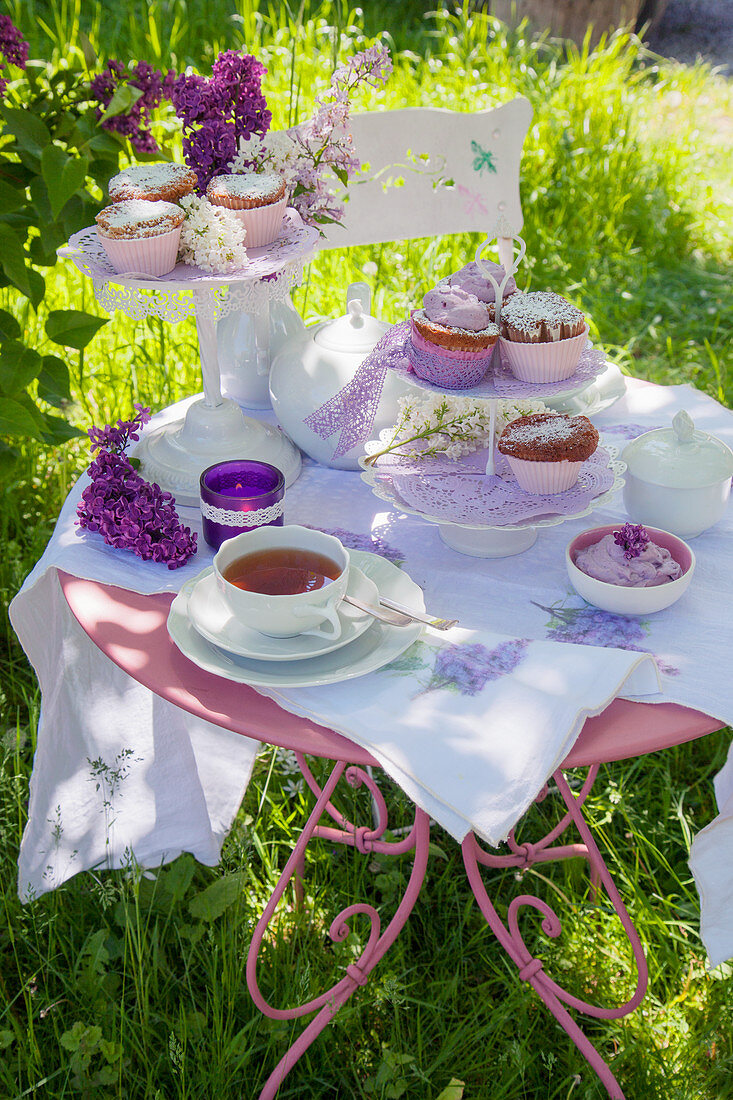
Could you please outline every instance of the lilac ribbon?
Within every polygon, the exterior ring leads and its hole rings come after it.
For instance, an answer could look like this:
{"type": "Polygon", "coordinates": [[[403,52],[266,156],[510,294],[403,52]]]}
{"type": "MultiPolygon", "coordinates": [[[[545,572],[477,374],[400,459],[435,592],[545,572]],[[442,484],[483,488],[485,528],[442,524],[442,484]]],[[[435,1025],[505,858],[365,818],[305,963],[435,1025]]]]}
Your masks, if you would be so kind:
{"type": "Polygon", "coordinates": [[[404,363],[407,357],[406,348],[409,341],[410,322],[406,321],[395,326],[388,331],[361,364],[351,381],[324,404],[304,419],[304,423],[317,435],[325,441],[337,431],[341,432],[333,455],[334,459],[342,456],[354,447],[370,438],[389,366],[398,359],[404,363]]]}

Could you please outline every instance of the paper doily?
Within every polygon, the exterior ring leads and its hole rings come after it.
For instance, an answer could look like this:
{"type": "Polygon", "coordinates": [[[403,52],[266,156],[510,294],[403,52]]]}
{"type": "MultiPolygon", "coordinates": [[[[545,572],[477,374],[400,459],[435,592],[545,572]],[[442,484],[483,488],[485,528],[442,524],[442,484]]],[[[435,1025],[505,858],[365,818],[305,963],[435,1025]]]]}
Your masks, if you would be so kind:
{"type": "MultiPolygon", "coordinates": [[[[363,470],[361,477],[378,497],[404,512],[416,515],[432,523],[449,523],[474,529],[493,528],[515,530],[527,527],[551,526],[589,513],[609,500],[622,485],[625,464],[618,460],[616,448],[605,446],[599,448],[582,466],[577,485],[563,493],[541,496],[529,494],[520,489],[503,456],[496,453],[497,475],[485,476],[486,451],[476,452],[456,462],[443,458],[416,460],[392,454],[381,458],[376,466],[366,466],[366,459],[359,460],[363,470]]],[[[368,454],[379,450],[381,444],[373,440],[366,448],[368,454]]],[[[381,434],[385,443],[391,434],[387,431],[381,434]]]]}

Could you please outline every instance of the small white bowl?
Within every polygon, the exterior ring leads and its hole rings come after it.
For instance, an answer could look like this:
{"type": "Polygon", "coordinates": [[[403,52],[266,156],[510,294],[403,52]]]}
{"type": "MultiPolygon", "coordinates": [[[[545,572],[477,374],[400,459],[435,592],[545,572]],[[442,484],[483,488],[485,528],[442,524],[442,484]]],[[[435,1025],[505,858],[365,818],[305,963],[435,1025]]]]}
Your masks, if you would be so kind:
{"type": "Polygon", "coordinates": [[[696,558],[691,548],[680,538],[668,532],[644,525],[651,541],[669,550],[673,558],[682,567],[683,573],[678,579],[654,587],[626,587],[596,580],[576,567],[575,559],[579,551],[597,543],[606,535],[618,530],[621,523],[586,530],[575,537],[566,547],[566,565],[569,578],[577,593],[589,603],[602,610],[623,615],[648,615],[662,610],[674,604],[686,591],[694,573],[696,558]]]}

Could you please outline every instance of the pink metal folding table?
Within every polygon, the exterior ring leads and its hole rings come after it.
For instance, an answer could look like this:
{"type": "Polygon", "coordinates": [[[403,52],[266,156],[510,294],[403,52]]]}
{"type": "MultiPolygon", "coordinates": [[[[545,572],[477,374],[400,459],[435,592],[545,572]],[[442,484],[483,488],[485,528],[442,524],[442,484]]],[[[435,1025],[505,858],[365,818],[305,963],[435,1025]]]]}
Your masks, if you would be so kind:
{"type": "MultiPolygon", "coordinates": [[[[261,1093],[260,1100],[274,1097],[289,1070],[357,988],[363,985],[404,926],[422,886],[428,861],[429,819],[417,806],[411,830],[399,841],[383,840],[388,824],[387,805],[369,769],[380,766],[367,751],[334,732],[293,715],[249,687],[216,677],[192,664],[171,642],[166,629],[171,594],[145,595],[60,573],[61,586],[71,611],[91,640],[118,666],[161,697],[198,716],[247,737],[292,750],[317,801],[253,934],[247,962],[248,987],[258,1009],[272,1019],[290,1019],[316,1014],[271,1073],[261,1093]],[[366,916],[371,926],[367,946],[334,987],[312,1001],[286,1010],[269,1006],[257,984],[257,956],[269,922],[291,878],[300,897],[306,848],[312,837],[355,847],[360,852],[402,853],[414,850],[412,869],[404,896],[390,922],[382,929],[377,911],[369,904],[353,903],[336,916],[329,930],[333,940],[343,940],[348,933],[348,919],[357,914],[366,916]],[[344,818],[330,800],[342,776],[354,787],[366,785],[378,810],[376,825],[358,826],[344,818]],[[321,787],[307,764],[306,755],[335,762],[327,781],[321,787]],[[336,826],[319,824],[326,813],[336,826]]],[[[578,739],[554,778],[567,810],[550,833],[534,843],[519,843],[511,833],[506,854],[486,850],[471,833],[461,845],[468,880],[485,919],[518,970],[518,977],[532,986],[590,1064],[614,1100],[624,1100],[624,1093],[613,1074],[567,1009],[604,1019],[620,1018],[636,1008],[644,996],[648,973],[641,943],[581,811],[601,764],[681,744],[722,728],[720,722],[694,710],[671,704],[644,704],[615,700],[600,716],[587,719],[578,739]],[[633,996],[622,1005],[608,1009],[582,1002],[555,983],[525,945],[518,924],[519,909],[529,905],[541,913],[544,933],[557,937],[561,928],[557,915],[542,899],[522,894],[511,900],[505,924],[493,906],[479,867],[530,867],[533,863],[581,856],[588,861],[594,890],[602,884],[622,923],[631,944],[637,968],[637,985],[633,996]],[[563,772],[576,767],[589,767],[579,793],[573,793],[563,772]],[[580,836],[580,843],[555,844],[565,830],[574,824],[580,836]]]]}

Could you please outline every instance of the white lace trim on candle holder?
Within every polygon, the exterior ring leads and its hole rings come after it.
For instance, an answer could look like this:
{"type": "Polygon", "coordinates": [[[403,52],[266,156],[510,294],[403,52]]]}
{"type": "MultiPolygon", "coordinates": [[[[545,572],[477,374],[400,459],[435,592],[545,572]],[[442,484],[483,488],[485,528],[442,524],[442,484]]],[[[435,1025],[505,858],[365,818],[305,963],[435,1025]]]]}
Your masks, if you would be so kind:
{"type": "Polygon", "coordinates": [[[284,501],[281,500],[268,507],[252,511],[222,509],[211,505],[201,500],[200,504],[202,516],[210,521],[224,526],[239,527],[252,527],[270,524],[284,514],[284,501]]]}

